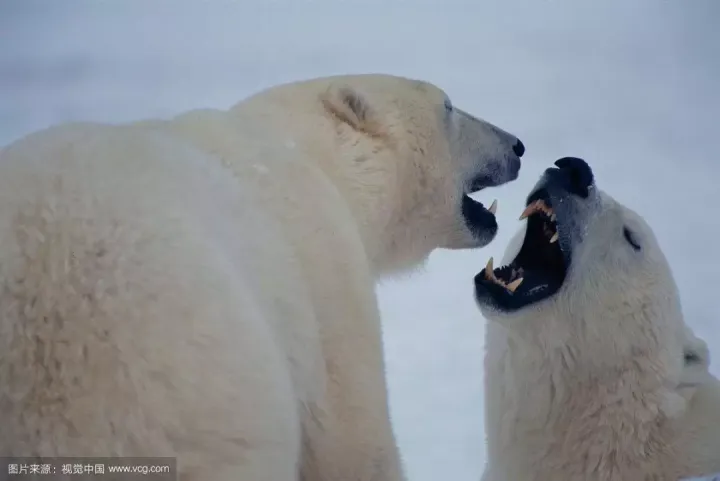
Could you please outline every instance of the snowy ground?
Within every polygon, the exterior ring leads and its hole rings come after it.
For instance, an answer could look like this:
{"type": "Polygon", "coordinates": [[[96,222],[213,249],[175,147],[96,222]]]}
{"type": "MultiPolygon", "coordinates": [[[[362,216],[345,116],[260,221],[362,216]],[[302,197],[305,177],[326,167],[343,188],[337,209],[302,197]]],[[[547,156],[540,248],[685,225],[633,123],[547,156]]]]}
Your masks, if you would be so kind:
{"type": "Polygon", "coordinates": [[[437,0],[198,0],[194,2],[163,0],[0,0],[0,145],[32,130],[70,119],[121,121],[150,116],[167,116],[192,107],[225,107],[256,90],[282,81],[335,73],[379,71],[433,80],[449,92],[454,103],[519,135],[528,147],[521,178],[512,185],[480,194],[482,201],[498,197],[501,232],[491,247],[475,252],[436,252],[422,274],[383,285],[380,293],[384,317],[394,420],[411,480],[477,481],[484,462],[482,395],[483,319],[473,305],[471,279],[492,254],[498,258],[515,227],[523,198],[541,171],[562,155],[582,156],[591,163],[601,186],[645,215],[655,228],[681,286],[685,312],[696,333],[708,341],[715,356],[713,370],[720,375],[720,336],[717,332],[717,259],[713,257],[719,229],[717,220],[718,132],[720,53],[720,31],[713,24],[720,16],[720,5],[715,1],[603,0],[499,0],[492,2],[437,0]]]}

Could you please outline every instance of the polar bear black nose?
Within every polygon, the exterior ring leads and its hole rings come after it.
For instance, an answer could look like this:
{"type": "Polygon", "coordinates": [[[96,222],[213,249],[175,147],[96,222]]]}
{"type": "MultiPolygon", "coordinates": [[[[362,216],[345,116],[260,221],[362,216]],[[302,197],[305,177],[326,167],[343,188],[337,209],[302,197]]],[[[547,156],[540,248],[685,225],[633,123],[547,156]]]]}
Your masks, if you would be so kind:
{"type": "Polygon", "coordinates": [[[513,152],[519,157],[523,156],[525,152],[525,147],[523,143],[518,139],[517,141],[512,148],[513,152]]]}
{"type": "Polygon", "coordinates": [[[565,157],[555,161],[555,165],[560,169],[559,174],[566,189],[571,193],[584,198],[588,197],[588,188],[593,184],[594,178],[592,170],[588,164],[582,159],[574,157],[565,157]]]}

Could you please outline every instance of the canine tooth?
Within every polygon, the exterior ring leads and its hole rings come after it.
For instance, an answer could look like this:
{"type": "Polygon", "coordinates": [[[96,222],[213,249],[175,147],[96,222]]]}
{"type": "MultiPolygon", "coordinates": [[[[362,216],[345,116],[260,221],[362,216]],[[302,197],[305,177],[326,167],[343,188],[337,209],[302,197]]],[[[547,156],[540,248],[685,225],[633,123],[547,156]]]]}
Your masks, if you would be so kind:
{"type": "Polygon", "coordinates": [[[538,200],[528,205],[522,213],[519,219],[520,220],[522,220],[528,217],[538,209],[538,206],[540,201],[538,200]]]}
{"type": "Polygon", "coordinates": [[[559,236],[558,232],[555,232],[555,233],[551,238],[549,242],[551,243],[551,244],[556,242],[558,240],[559,236]]]}
{"type": "Polygon", "coordinates": [[[521,285],[524,279],[522,277],[508,284],[506,287],[509,291],[514,293],[517,288],[521,285]]]}
{"type": "Polygon", "coordinates": [[[551,221],[556,221],[557,217],[555,213],[553,213],[550,218],[551,221]]]}
{"type": "Polygon", "coordinates": [[[545,201],[540,200],[539,208],[548,216],[550,216],[554,213],[552,209],[543,202],[545,201]]]}
{"type": "Polygon", "coordinates": [[[539,199],[528,205],[522,213],[519,220],[522,220],[528,217],[532,214],[538,211],[541,211],[548,216],[553,220],[555,215],[552,208],[548,207],[542,199],[539,199]]]}
{"type": "Polygon", "coordinates": [[[534,203],[537,204],[535,209],[537,212],[537,210],[541,211],[547,215],[547,216],[551,216],[553,214],[553,210],[547,205],[543,199],[539,199],[534,203]]]}
{"type": "Polygon", "coordinates": [[[491,205],[487,210],[493,214],[495,214],[497,209],[497,200],[494,200],[491,205]]]}
{"type": "Polygon", "coordinates": [[[496,279],[493,270],[493,258],[491,257],[488,261],[488,262],[485,269],[485,277],[491,280],[496,281],[496,279]]]}

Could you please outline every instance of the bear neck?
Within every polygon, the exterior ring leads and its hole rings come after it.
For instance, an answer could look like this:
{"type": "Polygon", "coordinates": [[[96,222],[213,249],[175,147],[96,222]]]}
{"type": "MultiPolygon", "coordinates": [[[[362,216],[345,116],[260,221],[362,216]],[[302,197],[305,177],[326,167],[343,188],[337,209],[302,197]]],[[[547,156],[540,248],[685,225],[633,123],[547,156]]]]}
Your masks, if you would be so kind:
{"type": "MultiPolygon", "coordinates": [[[[676,480],[668,475],[674,453],[669,442],[673,437],[671,420],[666,413],[672,410],[670,399],[658,376],[654,375],[652,367],[632,356],[614,359],[612,364],[586,362],[582,352],[571,349],[567,340],[544,338],[544,331],[536,331],[534,336],[519,335],[496,325],[490,325],[486,372],[493,373],[486,381],[486,419],[489,465],[501,475],[498,479],[533,480],[570,479],[599,480],[676,480]]],[[[557,323],[558,319],[532,319],[536,323],[557,323]]],[[[566,336],[574,337],[570,329],[566,336]]]]}
{"type": "MultiPolygon", "coordinates": [[[[274,169],[287,169],[298,175],[297,163],[302,161],[307,169],[305,181],[314,183],[312,188],[327,192],[338,206],[337,213],[346,208],[361,239],[366,256],[376,275],[390,268],[393,260],[389,254],[392,241],[386,237],[393,231],[393,200],[388,194],[395,186],[395,175],[387,176],[382,173],[382,169],[391,166],[393,162],[382,162],[385,158],[378,158],[386,148],[378,140],[360,135],[346,127],[333,126],[332,121],[311,101],[306,107],[309,112],[317,111],[307,121],[319,123],[317,128],[308,132],[301,141],[292,134],[298,119],[288,118],[284,105],[257,101],[251,98],[232,108],[227,114],[231,124],[252,125],[252,132],[246,135],[260,136],[269,131],[274,137],[271,147],[275,153],[271,158],[274,169]],[[326,136],[327,130],[338,132],[335,138],[326,136]]],[[[234,170],[243,169],[242,165],[229,160],[228,165],[234,170]]],[[[231,146],[224,157],[232,159],[237,155],[231,146]]],[[[346,218],[346,212],[337,215],[346,218]]],[[[216,152],[219,148],[213,144],[216,152]]]]}
{"type": "Polygon", "coordinates": [[[387,144],[388,140],[363,137],[337,140],[331,155],[317,157],[327,161],[320,167],[340,192],[350,211],[361,236],[367,257],[376,277],[380,278],[402,273],[419,267],[435,246],[428,244],[428,239],[418,235],[412,218],[402,217],[399,213],[408,211],[415,213],[418,202],[412,189],[407,189],[407,184],[412,184],[411,169],[405,169],[397,163],[398,158],[410,157],[407,152],[398,152],[399,146],[387,144]],[[362,148],[347,148],[347,142],[357,147],[362,144],[362,148]]]}
{"type": "MultiPolygon", "coordinates": [[[[379,132],[377,124],[370,130],[358,129],[328,114],[322,105],[316,101],[318,95],[327,88],[319,84],[308,84],[301,87],[315,91],[316,95],[309,95],[303,109],[309,113],[305,121],[317,125],[303,136],[302,142],[293,136],[299,118],[288,117],[282,90],[275,92],[269,97],[261,96],[252,97],[231,108],[228,115],[233,123],[239,122],[245,128],[252,125],[251,137],[272,134],[274,148],[293,153],[290,162],[307,161],[317,188],[335,190],[339,195],[335,198],[348,209],[360,236],[367,257],[376,278],[403,272],[420,266],[435,246],[431,244],[432,240],[418,236],[412,218],[402,218],[401,212],[415,212],[419,194],[413,189],[406,189],[407,185],[417,185],[421,180],[413,177],[418,169],[402,159],[411,159],[414,155],[415,145],[405,145],[394,138],[391,128],[379,132]],[[334,136],[328,136],[326,132],[335,132],[334,136]]],[[[296,104],[301,101],[294,96],[291,101],[296,104]]]]}

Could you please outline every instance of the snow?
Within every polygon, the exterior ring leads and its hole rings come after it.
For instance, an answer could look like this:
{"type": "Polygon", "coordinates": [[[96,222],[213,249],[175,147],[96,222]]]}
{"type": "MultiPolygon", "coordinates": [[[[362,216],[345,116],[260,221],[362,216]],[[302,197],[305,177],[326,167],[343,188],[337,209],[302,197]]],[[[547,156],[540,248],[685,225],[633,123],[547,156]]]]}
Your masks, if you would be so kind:
{"type": "Polygon", "coordinates": [[[720,14],[720,4],[713,0],[687,2],[539,0],[466,1],[452,0],[198,0],[193,2],[173,0],[6,0],[0,3],[0,145],[31,131],[66,120],[124,121],[149,116],[167,116],[195,107],[227,107],[246,95],[272,84],[306,77],[349,72],[384,72],[427,79],[444,87],[453,103],[518,135],[528,148],[520,178],[511,185],[482,192],[477,197],[486,202],[499,198],[500,235],[487,249],[464,252],[436,251],[422,273],[382,284],[379,292],[384,319],[393,417],[410,480],[477,481],[485,459],[483,431],[483,320],[472,301],[472,278],[491,255],[498,259],[515,228],[524,197],[541,173],[558,156],[582,156],[593,166],[599,185],[643,214],[653,225],[677,276],[688,321],[714,352],[713,372],[720,375],[720,338],[715,297],[717,261],[712,257],[718,232],[715,203],[720,165],[717,158],[720,56],[720,31],[713,24],[720,14]]]}
{"type": "Polygon", "coordinates": [[[691,478],[687,478],[680,481],[720,481],[720,473],[719,473],[712,475],[703,477],[691,478]]]}

